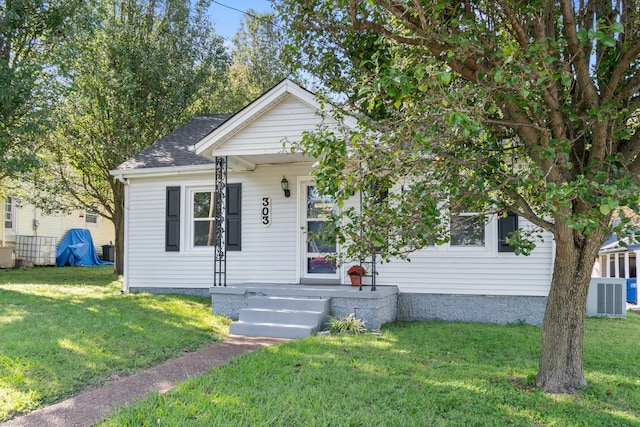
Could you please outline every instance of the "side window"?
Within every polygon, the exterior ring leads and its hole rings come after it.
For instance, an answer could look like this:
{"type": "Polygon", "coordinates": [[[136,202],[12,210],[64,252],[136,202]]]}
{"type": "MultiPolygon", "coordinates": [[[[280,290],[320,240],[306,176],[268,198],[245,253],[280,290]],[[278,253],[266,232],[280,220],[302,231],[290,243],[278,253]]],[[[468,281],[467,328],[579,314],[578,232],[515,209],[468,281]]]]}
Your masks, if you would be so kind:
{"type": "Polygon", "coordinates": [[[10,197],[5,198],[4,213],[4,223],[5,223],[4,227],[9,230],[13,230],[14,226],[14,219],[15,221],[14,214],[15,216],[14,209],[14,200],[10,197]]]}
{"type": "Polygon", "coordinates": [[[451,233],[450,240],[450,247],[481,248],[486,247],[486,235],[485,231],[486,227],[485,217],[474,213],[461,213],[450,218],[451,233]]]}
{"type": "Polygon", "coordinates": [[[84,220],[85,218],[85,225],[97,226],[99,221],[99,214],[95,212],[89,211],[85,211],[84,220]]]}

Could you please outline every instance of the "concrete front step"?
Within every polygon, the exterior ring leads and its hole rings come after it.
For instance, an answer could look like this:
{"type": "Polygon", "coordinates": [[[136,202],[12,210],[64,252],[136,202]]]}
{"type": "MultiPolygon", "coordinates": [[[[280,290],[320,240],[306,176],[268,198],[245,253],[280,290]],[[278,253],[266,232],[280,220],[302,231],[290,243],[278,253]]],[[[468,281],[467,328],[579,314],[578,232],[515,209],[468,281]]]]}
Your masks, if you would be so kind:
{"type": "Polygon", "coordinates": [[[247,298],[247,304],[248,308],[267,309],[294,310],[317,311],[328,311],[329,307],[329,298],[311,298],[289,297],[265,296],[252,296],[247,298]]]}
{"type": "Polygon", "coordinates": [[[294,339],[299,338],[305,338],[310,336],[317,331],[315,328],[311,326],[268,323],[257,323],[245,322],[240,320],[230,324],[230,333],[237,335],[254,336],[281,338],[290,338],[294,339]]]}
{"type": "Polygon", "coordinates": [[[323,312],[300,310],[280,309],[254,308],[249,308],[245,309],[240,309],[239,318],[246,322],[255,323],[265,323],[288,324],[302,325],[316,327],[323,321],[323,312]]]}
{"type": "Polygon", "coordinates": [[[283,297],[254,296],[248,298],[248,308],[239,310],[239,320],[230,324],[230,332],[237,335],[258,336],[289,338],[300,338],[307,337],[320,330],[328,317],[329,307],[329,298],[305,298],[283,297]]]}

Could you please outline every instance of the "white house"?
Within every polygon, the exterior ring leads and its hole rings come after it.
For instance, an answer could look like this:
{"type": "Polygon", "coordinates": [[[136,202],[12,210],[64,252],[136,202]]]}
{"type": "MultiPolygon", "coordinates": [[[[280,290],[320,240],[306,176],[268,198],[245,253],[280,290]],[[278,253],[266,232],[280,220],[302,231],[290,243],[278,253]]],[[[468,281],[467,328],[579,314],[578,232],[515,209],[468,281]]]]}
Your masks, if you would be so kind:
{"type": "MultiPolygon", "coordinates": [[[[314,94],[286,79],[236,114],[198,116],[111,172],[125,183],[125,249],[124,286],[126,291],[213,293],[214,310],[225,311],[224,304],[217,304],[218,298],[228,298],[240,288],[251,288],[253,294],[266,293],[264,289],[278,287],[281,296],[303,288],[317,290],[321,295],[336,292],[359,292],[354,298],[368,298],[372,295],[391,295],[394,301],[384,320],[404,319],[408,320],[431,319],[541,323],[551,280],[554,248],[550,235],[528,256],[517,256],[499,241],[499,219],[491,218],[472,246],[452,243],[422,250],[414,254],[409,262],[399,260],[377,266],[376,291],[365,285],[362,291],[345,286],[299,286],[303,284],[348,284],[347,265],[337,267],[325,260],[323,254],[340,249],[332,246],[314,247],[306,238],[306,230],[322,228],[323,211],[334,209],[330,198],[319,197],[310,178],[315,159],[283,148],[283,141],[300,142],[303,132],[313,130],[321,123],[335,123],[326,115],[319,114],[321,107],[314,94]],[[226,197],[215,197],[220,188],[226,188],[226,197]],[[221,234],[225,244],[215,246],[221,234]],[[288,184],[288,196],[283,189],[283,180],[288,184]]],[[[524,219],[511,217],[510,224],[522,227],[530,226],[524,219]]],[[[228,313],[235,317],[237,307],[228,313]]]]}

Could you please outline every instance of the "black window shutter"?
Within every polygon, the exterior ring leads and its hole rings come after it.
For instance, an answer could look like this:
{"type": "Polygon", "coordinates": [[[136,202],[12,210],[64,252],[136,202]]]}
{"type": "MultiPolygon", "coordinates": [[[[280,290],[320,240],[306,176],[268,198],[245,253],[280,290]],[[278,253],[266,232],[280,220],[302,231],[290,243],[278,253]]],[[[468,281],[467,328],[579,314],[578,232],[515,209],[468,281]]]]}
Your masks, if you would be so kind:
{"type": "Polygon", "coordinates": [[[180,187],[166,187],[166,216],[165,239],[165,251],[172,251],[179,252],[180,250],[180,187]]]}
{"type": "Polygon", "coordinates": [[[241,251],[241,183],[227,184],[227,195],[226,206],[227,210],[226,215],[226,251],[241,251]]]}
{"type": "Polygon", "coordinates": [[[508,245],[506,242],[507,237],[513,232],[518,229],[518,216],[510,211],[506,217],[499,218],[498,223],[498,252],[515,252],[515,247],[508,245]]]}

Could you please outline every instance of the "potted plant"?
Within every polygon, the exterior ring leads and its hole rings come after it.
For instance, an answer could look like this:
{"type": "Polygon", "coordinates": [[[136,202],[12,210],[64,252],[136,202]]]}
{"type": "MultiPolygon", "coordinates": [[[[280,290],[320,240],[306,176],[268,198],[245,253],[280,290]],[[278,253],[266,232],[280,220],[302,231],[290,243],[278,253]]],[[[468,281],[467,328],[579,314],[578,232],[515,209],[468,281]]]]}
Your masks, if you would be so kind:
{"type": "Polygon", "coordinates": [[[352,265],[347,272],[347,273],[350,277],[352,286],[360,286],[361,281],[361,277],[365,275],[366,274],[366,270],[360,265],[352,265]]]}

